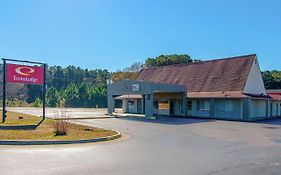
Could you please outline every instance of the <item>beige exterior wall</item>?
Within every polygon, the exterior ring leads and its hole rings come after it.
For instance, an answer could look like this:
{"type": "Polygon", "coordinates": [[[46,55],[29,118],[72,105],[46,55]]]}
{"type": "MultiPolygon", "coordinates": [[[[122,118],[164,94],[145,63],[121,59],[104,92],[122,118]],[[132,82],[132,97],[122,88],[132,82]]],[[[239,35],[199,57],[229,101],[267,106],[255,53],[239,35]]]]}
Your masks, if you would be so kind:
{"type": "Polygon", "coordinates": [[[129,99],[128,102],[128,112],[131,113],[137,113],[138,111],[138,106],[137,99],[129,99]]]}
{"type": "Polygon", "coordinates": [[[240,99],[215,99],[214,104],[214,117],[217,118],[228,119],[241,120],[243,119],[242,102],[240,99]],[[228,111],[227,109],[223,110],[221,110],[219,106],[222,103],[227,103],[231,104],[232,107],[228,107],[228,111]]]}
{"type": "Polygon", "coordinates": [[[122,102],[122,107],[123,113],[127,113],[128,111],[128,99],[123,99],[122,102]]]}
{"type": "Polygon", "coordinates": [[[251,112],[250,119],[257,118],[266,117],[267,115],[267,100],[261,99],[252,99],[251,102],[250,108],[251,112]]]}
{"type": "Polygon", "coordinates": [[[210,99],[190,99],[188,100],[192,102],[192,110],[188,109],[188,116],[198,117],[209,118],[227,119],[236,120],[241,120],[242,118],[242,104],[240,99],[215,99],[214,98],[213,105],[211,105],[210,99]],[[198,107],[198,101],[200,100],[204,100],[208,101],[210,106],[210,110],[199,110],[198,107]],[[225,102],[230,101],[231,103],[231,110],[223,110],[219,108],[219,105],[222,103],[227,103],[225,102]],[[213,116],[211,116],[211,111],[213,111],[213,116]],[[212,108],[213,106],[213,110],[212,108]]]}
{"type": "Polygon", "coordinates": [[[198,100],[203,100],[210,101],[210,99],[190,99],[188,100],[192,102],[192,110],[188,109],[188,116],[200,117],[207,118],[210,116],[210,110],[198,110],[198,100]]]}
{"type": "MultiPolygon", "coordinates": [[[[275,116],[281,116],[281,110],[280,112],[281,105],[280,107],[281,102],[279,101],[275,101],[274,100],[270,101],[270,105],[271,103],[272,105],[272,115],[270,115],[274,117],[275,116]]],[[[270,112],[271,108],[269,104],[269,110],[270,112]]]]}

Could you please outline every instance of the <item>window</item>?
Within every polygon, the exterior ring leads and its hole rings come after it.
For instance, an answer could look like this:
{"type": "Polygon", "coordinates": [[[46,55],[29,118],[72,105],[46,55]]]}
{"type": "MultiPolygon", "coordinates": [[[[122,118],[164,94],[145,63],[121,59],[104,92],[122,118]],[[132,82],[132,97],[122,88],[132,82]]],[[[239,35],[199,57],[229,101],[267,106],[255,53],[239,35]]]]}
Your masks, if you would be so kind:
{"type": "Polygon", "coordinates": [[[232,112],[233,110],[233,101],[231,100],[218,100],[217,103],[217,111],[222,112],[232,112]]]}
{"type": "Polygon", "coordinates": [[[158,104],[160,110],[161,109],[169,109],[169,101],[167,100],[160,100],[158,104]]]}
{"type": "Polygon", "coordinates": [[[188,110],[192,110],[192,101],[188,101],[188,110]]]}
{"type": "Polygon", "coordinates": [[[210,109],[210,104],[208,100],[199,100],[197,103],[197,107],[198,111],[209,111],[210,109]]]}
{"type": "Polygon", "coordinates": [[[139,92],[140,87],[139,84],[132,84],[132,91],[135,92],[139,92]]]}

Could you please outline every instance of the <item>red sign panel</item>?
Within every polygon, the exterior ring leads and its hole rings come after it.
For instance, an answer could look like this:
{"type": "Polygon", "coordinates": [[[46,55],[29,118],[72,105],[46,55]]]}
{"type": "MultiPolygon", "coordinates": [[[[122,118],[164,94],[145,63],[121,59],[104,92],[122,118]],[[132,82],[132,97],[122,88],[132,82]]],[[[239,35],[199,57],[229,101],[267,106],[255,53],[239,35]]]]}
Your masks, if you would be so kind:
{"type": "Polygon", "coordinates": [[[13,83],[17,83],[34,84],[40,85],[44,84],[44,69],[42,65],[41,67],[35,66],[29,66],[13,64],[6,64],[7,72],[6,77],[7,75],[7,82],[13,83]]]}

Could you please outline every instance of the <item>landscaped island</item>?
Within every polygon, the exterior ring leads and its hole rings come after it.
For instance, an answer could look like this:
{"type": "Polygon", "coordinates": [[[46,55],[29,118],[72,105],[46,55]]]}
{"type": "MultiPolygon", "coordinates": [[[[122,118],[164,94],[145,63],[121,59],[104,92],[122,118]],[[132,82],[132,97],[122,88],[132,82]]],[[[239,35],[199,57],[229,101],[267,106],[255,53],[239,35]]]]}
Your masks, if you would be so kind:
{"type": "Polygon", "coordinates": [[[116,131],[93,127],[85,126],[77,124],[67,122],[67,131],[66,135],[59,135],[55,129],[58,124],[58,120],[50,119],[46,119],[41,123],[42,118],[36,116],[25,114],[18,113],[14,112],[7,112],[7,117],[5,123],[0,123],[0,142],[3,141],[62,141],[85,140],[91,140],[103,138],[107,138],[109,139],[97,140],[98,141],[102,141],[111,140],[120,136],[120,134],[116,131]]]}

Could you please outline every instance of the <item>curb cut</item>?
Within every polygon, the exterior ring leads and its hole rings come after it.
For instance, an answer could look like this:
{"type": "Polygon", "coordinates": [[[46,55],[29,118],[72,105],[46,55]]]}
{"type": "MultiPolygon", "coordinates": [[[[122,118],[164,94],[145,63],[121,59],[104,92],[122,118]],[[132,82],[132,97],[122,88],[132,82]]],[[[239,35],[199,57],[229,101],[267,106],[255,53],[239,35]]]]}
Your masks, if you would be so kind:
{"type": "Polygon", "coordinates": [[[17,140],[12,140],[0,141],[0,145],[48,145],[65,144],[71,144],[88,143],[101,142],[110,141],[121,137],[122,136],[120,132],[115,130],[112,130],[118,133],[117,134],[110,136],[98,138],[93,139],[79,140],[71,140],[67,141],[62,140],[46,141],[29,141],[21,140],[23,141],[17,140]]]}

